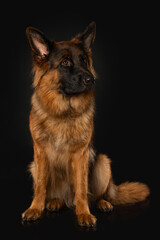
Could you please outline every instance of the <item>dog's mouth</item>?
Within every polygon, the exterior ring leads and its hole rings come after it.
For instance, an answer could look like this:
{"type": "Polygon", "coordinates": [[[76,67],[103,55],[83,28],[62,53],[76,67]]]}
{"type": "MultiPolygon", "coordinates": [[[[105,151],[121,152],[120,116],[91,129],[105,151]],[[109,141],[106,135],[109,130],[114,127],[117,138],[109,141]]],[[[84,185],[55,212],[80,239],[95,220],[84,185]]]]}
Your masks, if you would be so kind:
{"type": "Polygon", "coordinates": [[[59,88],[59,92],[66,96],[70,97],[73,96],[78,95],[84,93],[86,93],[90,91],[95,89],[95,79],[93,79],[92,82],[89,83],[89,81],[87,84],[83,83],[77,86],[77,84],[61,84],[59,88]]]}

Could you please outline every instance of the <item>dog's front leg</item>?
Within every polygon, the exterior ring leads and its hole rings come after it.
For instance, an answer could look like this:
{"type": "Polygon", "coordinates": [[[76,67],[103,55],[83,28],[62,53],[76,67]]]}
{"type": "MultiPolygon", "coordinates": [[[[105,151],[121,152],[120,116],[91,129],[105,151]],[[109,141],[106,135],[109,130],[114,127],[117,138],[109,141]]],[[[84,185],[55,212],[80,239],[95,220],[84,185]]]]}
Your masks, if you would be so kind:
{"type": "Polygon", "coordinates": [[[88,200],[87,196],[88,190],[88,171],[89,155],[89,151],[88,149],[84,151],[84,150],[79,151],[72,155],[72,159],[71,163],[72,169],[73,183],[74,181],[75,196],[76,212],[78,220],[78,222],[80,225],[89,226],[94,226],[96,223],[96,219],[90,212],[88,204],[88,200]]]}
{"type": "Polygon", "coordinates": [[[30,207],[25,211],[22,215],[23,220],[34,220],[39,219],[45,207],[46,194],[46,190],[48,181],[48,176],[49,168],[47,158],[45,153],[42,147],[41,147],[36,144],[34,144],[34,155],[35,169],[35,173],[33,177],[34,183],[34,195],[33,200],[30,207]]]}

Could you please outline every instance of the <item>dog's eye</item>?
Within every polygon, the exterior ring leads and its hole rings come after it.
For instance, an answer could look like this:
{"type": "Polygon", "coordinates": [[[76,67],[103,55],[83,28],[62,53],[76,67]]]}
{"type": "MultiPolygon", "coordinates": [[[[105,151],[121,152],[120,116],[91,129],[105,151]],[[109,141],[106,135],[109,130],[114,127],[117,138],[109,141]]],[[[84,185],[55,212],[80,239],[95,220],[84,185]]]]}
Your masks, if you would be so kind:
{"type": "Polygon", "coordinates": [[[63,59],[61,63],[62,66],[71,66],[72,64],[71,60],[67,58],[65,59],[63,59]]]}

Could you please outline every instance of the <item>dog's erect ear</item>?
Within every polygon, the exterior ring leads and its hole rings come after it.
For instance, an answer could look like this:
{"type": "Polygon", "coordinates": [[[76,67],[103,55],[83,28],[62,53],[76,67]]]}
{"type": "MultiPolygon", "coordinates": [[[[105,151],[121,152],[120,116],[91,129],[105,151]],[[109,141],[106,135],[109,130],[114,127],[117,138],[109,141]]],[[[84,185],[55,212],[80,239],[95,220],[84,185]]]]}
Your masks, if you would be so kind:
{"type": "Polygon", "coordinates": [[[45,59],[49,54],[50,53],[51,43],[44,35],[44,34],[37,29],[32,27],[27,27],[26,32],[30,45],[34,58],[34,59],[38,61],[38,62],[45,59]]]}
{"type": "Polygon", "coordinates": [[[93,42],[94,43],[96,32],[96,24],[95,22],[91,22],[88,26],[84,31],[85,32],[80,33],[75,37],[82,42],[86,50],[89,50],[92,46],[93,42]]]}

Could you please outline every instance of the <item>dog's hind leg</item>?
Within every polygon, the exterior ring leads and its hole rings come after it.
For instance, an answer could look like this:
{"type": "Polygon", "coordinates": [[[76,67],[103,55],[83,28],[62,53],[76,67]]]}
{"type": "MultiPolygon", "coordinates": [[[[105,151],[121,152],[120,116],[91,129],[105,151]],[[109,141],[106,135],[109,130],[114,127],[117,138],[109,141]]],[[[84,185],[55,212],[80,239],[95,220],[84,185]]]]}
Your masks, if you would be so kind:
{"type": "Polygon", "coordinates": [[[34,161],[30,163],[28,169],[31,174],[33,181],[33,189],[35,192],[36,185],[36,180],[37,182],[36,177],[37,179],[36,174],[37,176],[36,172],[35,163],[34,161]]]}
{"type": "Polygon", "coordinates": [[[97,207],[101,210],[105,211],[109,211],[113,209],[113,206],[109,202],[104,199],[104,196],[108,186],[111,179],[111,169],[110,164],[111,160],[105,155],[103,154],[99,154],[94,164],[91,175],[91,183],[90,188],[91,186],[91,192],[93,195],[94,200],[98,201],[97,202],[97,207]]]}

